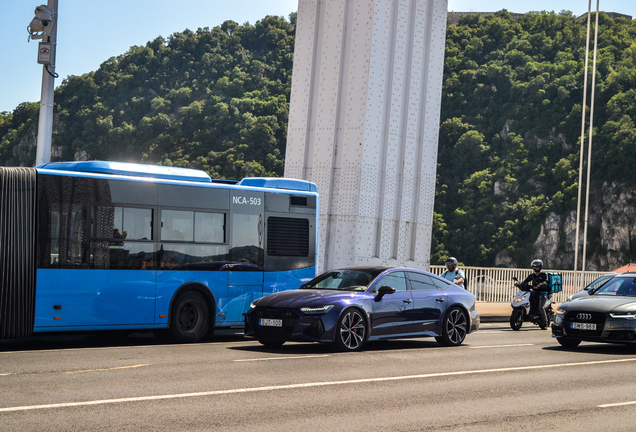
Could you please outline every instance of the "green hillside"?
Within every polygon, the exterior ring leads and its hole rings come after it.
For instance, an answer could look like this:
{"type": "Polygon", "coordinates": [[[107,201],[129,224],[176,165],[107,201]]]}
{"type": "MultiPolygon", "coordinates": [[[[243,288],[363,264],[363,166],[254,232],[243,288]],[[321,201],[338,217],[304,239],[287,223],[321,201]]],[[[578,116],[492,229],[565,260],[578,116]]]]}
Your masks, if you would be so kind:
{"type": "MultiPolygon", "coordinates": [[[[160,37],[142,47],[133,46],[126,54],[108,59],[97,71],[65,79],[55,93],[55,110],[52,160],[99,159],[170,165],[203,169],[218,178],[241,178],[248,175],[267,176],[281,176],[283,172],[294,41],[294,15],[291,23],[283,18],[270,16],[253,25],[227,21],[218,27],[174,34],[167,39],[160,37]]],[[[32,166],[35,159],[35,148],[24,143],[33,139],[39,108],[36,104],[22,104],[11,114],[3,113],[0,117],[0,164],[32,166]]]]}
{"type": "MultiPolygon", "coordinates": [[[[465,264],[491,266],[502,251],[521,264],[531,258],[532,246],[548,213],[569,214],[576,206],[586,24],[569,13],[531,13],[516,21],[506,10],[483,18],[474,14],[447,28],[432,263],[442,263],[447,254],[457,255],[465,264]]],[[[166,39],[161,37],[104,62],[97,71],[64,80],[55,93],[53,160],[102,159],[188,167],[206,170],[212,177],[238,179],[248,175],[277,176],[283,175],[296,14],[287,19],[269,16],[253,25],[227,21],[220,26],[173,34],[166,39]]],[[[634,186],[629,167],[636,165],[636,24],[623,18],[613,20],[601,14],[594,128],[593,177],[597,190],[603,182],[634,186]]],[[[11,113],[0,113],[0,165],[34,165],[39,104],[23,103],[11,113]]],[[[600,242],[589,245],[590,254],[601,248],[600,242]]]]}

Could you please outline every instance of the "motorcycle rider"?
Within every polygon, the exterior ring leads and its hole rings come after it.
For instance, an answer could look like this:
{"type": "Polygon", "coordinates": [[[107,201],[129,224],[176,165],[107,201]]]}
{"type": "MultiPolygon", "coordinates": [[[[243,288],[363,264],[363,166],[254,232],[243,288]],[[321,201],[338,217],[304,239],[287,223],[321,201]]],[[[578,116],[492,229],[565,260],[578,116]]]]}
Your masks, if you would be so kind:
{"type": "Polygon", "coordinates": [[[462,270],[458,269],[458,262],[456,258],[452,257],[448,257],[445,263],[447,270],[442,273],[441,277],[446,279],[464,288],[465,275],[462,270]]]}
{"type": "Polygon", "coordinates": [[[542,272],[543,262],[538,259],[534,259],[531,264],[533,271],[523,282],[516,282],[515,286],[519,287],[523,290],[527,290],[531,292],[530,301],[531,314],[536,313],[537,309],[541,321],[540,328],[545,330],[547,327],[547,318],[545,309],[543,306],[547,300],[549,288],[548,285],[548,277],[546,273],[542,272]]]}

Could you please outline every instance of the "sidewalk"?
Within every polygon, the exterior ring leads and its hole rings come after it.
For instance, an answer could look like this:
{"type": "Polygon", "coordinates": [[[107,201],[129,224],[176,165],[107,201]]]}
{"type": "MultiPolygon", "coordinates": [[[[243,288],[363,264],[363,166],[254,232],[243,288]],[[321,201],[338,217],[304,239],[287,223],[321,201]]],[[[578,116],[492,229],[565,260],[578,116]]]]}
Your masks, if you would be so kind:
{"type": "Polygon", "coordinates": [[[510,316],[512,312],[512,308],[510,302],[503,303],[499,303],[483,302],[478,301],[476,304],[476,308],[480,315],[480,322],[507,322],[510,320],[510,316]]]}
{"type": "MultiPolygon", "coordinates": [[[[485,302],[476,301],[476,308],[480,315],[480,322],[509,322],[512,309],[510,302],[503,303],[485,302]]],[[[560,303],[555,303],[551,306],[556,310],[560,303]]]]}

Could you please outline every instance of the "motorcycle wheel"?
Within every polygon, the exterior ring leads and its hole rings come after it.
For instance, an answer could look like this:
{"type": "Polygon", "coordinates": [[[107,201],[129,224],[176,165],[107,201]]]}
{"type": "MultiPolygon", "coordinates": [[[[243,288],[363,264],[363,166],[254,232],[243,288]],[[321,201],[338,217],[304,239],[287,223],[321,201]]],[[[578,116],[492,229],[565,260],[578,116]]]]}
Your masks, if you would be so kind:
{"type": "Polygon", "coordinates": [[[546,310],[547,323],[547,327],[551,327],[550,326],[554,319],[554,312],[551,306],[546,310]]]}
{"type": "Polygon", "coordinates": [[[523,321],[523,312],[520,310],[514,310],[511,315],[510,320],[510,325],[512,329],[512,330],[517,331],[522,327],[523,321]]]}

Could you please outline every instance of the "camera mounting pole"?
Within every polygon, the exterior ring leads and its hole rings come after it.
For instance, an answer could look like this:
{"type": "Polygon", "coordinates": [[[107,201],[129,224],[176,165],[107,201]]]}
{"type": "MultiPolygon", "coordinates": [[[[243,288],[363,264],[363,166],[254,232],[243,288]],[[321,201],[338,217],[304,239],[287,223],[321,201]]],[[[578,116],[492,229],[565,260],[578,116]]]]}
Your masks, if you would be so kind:
{"type": "Polygon", "coordinates": [[[59,76],[55,72],[56,42],[57,32],[58,0],[48,0],[48,4],[39,6],[35,10],[35,16],[27,29],[30,35],[29,39],[41,39],[38,48],[38,63],[43,65],[42,87],[41,94],[36,157],[35,165],[50,162],[52,134],[54,95],[54,79],[59,76]]]}

